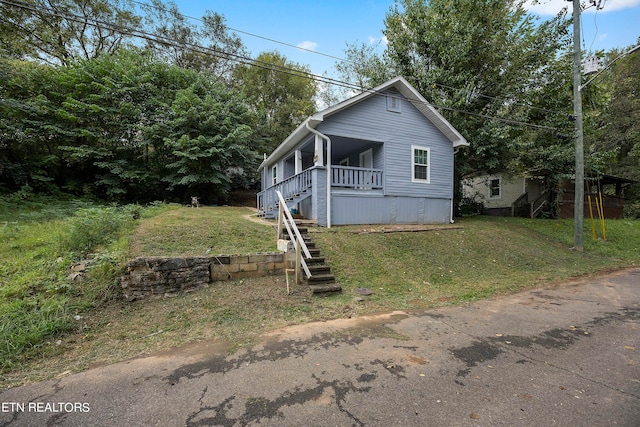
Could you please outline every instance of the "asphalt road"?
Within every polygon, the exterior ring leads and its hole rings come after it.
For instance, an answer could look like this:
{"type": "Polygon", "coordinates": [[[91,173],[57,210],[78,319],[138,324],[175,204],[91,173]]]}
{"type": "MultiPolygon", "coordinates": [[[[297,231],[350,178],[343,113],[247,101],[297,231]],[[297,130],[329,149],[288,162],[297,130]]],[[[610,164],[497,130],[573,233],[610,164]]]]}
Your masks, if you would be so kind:
{"type": "Polygon", "coordinates": [[[395,312],[373,316],[309,324],[279,330],[265,336],[258,345],[228,356],[221,343],[208,343],[99,368],[50,381],[0,392],[0,425],[25,426],[245,426],[640,426],[640,268],[613,274],[464,305],[417,312],[395,312]]]}

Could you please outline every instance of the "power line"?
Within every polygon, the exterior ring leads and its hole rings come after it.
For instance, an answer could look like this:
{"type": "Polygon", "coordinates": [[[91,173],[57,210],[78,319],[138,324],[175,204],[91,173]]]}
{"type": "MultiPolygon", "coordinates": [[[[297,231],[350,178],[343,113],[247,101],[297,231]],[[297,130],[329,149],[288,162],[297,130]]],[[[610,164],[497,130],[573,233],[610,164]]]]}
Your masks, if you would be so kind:
{"type": "MultiPolygon", "coordinates": [[[[334,59],[338,61],[355,65],[359,65],[355,61],[310,49],[305,48],[275,39],[259,35],[249,32],[233,28],[226,25],[222,25],[228,30],[278,44],[297,49],[310,53],[334,59]]],[[[510,102],[514,99],[501,98],[480,93],[476,96],[494,101],[510,102]]],[[[161,8],[151,4],[136,0],[132,0],[133,3],[144,6],[163,11],[167,11],[167,9],[161,8]]],[[[457,88],[443,84],[432,82],[429,84],[439,87],[455,91],[461,90],[457,88]]],[[[554,111],[527,104],[525,107],[548,113],[556,113],[554,111]]],[[[181,17],[205,23],[203,19],[195,17],[178,12],[181,17]]],[[[359,86],[349,83],[351,85],[357,87],[362,90],[359,86]]]]}
{"type": "MultiPolygon", "coordinates": [[[[295,45],[264,36],[237,29],[224,25],[226,29],[234,32],[257,38],[274,43],[293,48],[310,53],[319,55],[345,62],[354,62],[342,58],[325,53],[295,45]]],[[[159,10],[161,9],[152,4],[134,0],[132,0],[133,3],[159,10]]],[[[204,23],[206,22],[203,19],[195,17],[178,12],[179,16],[204,23]]]]}
{"type": "MultiPolygon", "coordinates": [[[[51,15],[67,19],[71,21],[117,32],[126,35],[170,46],[191,50],[203,54],[210,54],[215,57],[237,62],[244,65],[254,66],[274,72],[279,72],[310,79],[317,82],[343,87],[355,91],[377,95],[386,96],[386,94],[370,89],[363,90],[358,85],[324,76],[317,75],[306,71],[296,70],[283,66],[253,59],[236,53],[226,52],[210,47],[204,47],[190,42],[177,42],[171,39],[146,32],[141,30],[128,28],[93,18],[78,15],[68,12],[62,12],[52,8],[34,5],[14,0],[3,0],[3,4],[8,4],[16,7],[37,12],[42,10],[51,15]]],[[[502,122],[512,125],[518,125],[543,130],[558,132],[558,128],[529,123],[471,112],[450,107],[436,105],[417,99],[406,98],[411,102],[429,105],[437,109],[446,110],[458,113],[502,122]]]]}

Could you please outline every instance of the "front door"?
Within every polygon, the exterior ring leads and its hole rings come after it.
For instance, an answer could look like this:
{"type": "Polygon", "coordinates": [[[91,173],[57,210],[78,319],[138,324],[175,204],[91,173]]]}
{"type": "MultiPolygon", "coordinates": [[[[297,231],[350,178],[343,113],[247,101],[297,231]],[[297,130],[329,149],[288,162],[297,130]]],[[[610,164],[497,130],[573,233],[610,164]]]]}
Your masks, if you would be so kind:
{"type": "MultiPolygon", "coordinates": [[[[359,167],[367,169],[373,169],[373,156],[372,149],[370,149],[359,154],[359,167]]],[[[361,172],[362,176],[361,189],[370,189],[370,186],[373,180],[373,175],[371,171],[361,172]]]]}
{"type": "Polygon", "coordinates": [[[359,162],[359,167],[361,168],[365,168],[372,169],[373,167],[373,158],[372,149],[367,150],[367,151],[360,153],[359,162]]]}

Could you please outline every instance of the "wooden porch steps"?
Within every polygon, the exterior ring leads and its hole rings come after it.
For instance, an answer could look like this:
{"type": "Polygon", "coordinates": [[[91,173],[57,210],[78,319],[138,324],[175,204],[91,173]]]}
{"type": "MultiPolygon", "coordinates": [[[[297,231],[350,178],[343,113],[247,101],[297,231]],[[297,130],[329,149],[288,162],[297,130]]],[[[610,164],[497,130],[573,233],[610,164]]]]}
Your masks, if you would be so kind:
{"type": "MultiPolygon", "coordinates": [[[[286,198],[287,205],[291,201],[291,205],[296,205],[311,196],[312,192],[305,189],[299,193],[294,194],[286,198]]],[[[279,203],[280,202],[276,202],[272,208],[267,210],[261,210],[258,212],[258,216],[267,219],[277,219],[279,203]]]]}
{"type": "Polygon", "coordinates": [[[324,258],[321,253],[309,236],[308,232],[308,228],[303,225],[298,228],[312,257],[313,258],[305,260],[311,273],[311,277],[307,278],[307,284],[311,289],[314,294],[327,294],[335,292],[339,292],[343,289],[336,281],[335,277],[331,272],[330,266],[327,265],[324,258]]]}

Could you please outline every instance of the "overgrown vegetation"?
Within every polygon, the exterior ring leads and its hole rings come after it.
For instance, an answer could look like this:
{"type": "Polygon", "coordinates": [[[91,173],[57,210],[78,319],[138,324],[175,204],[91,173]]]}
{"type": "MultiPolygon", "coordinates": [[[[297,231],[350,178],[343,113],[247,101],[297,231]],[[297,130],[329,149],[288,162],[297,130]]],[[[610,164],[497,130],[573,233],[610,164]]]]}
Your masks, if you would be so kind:
{"type": "Polygon", "coordinates": [[[640,264],[640,220],[607,221],[607,240],[591,241],[589,223],[585,223],[585,252],[571,252],[573,230],[572,221],[482,217],[462,218],[455,229],[443,228],[420,232],[378,233],[375,226],[310,229],[343,287],[343,293],[326,298],[314,297],[305,286],[293,286],[293,293],[287,296],[284,276],[217,283],[206,289],[172,298],[129,303],[119,298],[117,280],[129,255],[203,255],[211,247],[210,253],[243,252],[274,250],[274,226],[255,221],[249,209],[233,207],[208,207],[197,209],[161,204],[143,208],[139,206],[106,206],[73,199],[25,198],[23,193],[0,199],[0,266],[1,384],[8,386],[51,377],[63,372],[83,370],[96,363],[110,363],[143,354],[210,339],[221,339],[231,348],[248,345],[262,332],[293,324],[351,316],[393,309],[409,310],[462,302],[566,280],[577,276],[640,264]],[[354,301],[354,288],[367,287],[374,293],[361,302],[354,301]],[[73,279],[84,268],[84,278],[73,279]]]}
{"type": "Polygon", "coordinates": [[[75,330],[76,318],[119,297],[117,279],[128,256],[129,246],[128,237],[134,223],[134,219],[158,209],[144,210],[138,206],[104,206],[74,199],[57,200],[18,193],[0,200],[0,280],[0,369],[11,369],[18,358],[27,357],[42,346],[48,337],[75,330]]]}

